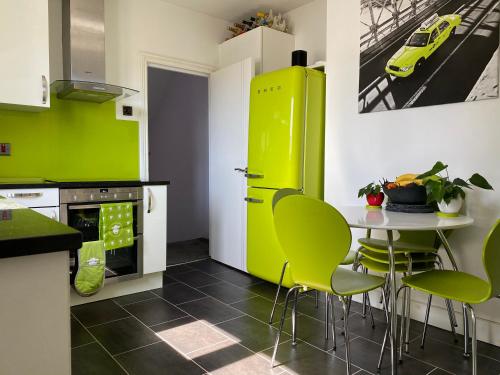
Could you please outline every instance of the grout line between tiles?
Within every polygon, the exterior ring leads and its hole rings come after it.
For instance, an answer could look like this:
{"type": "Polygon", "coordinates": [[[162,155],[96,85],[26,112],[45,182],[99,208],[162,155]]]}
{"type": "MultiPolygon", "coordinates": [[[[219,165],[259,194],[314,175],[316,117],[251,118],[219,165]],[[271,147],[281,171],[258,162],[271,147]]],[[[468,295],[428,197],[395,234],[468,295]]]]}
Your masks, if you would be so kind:
{"type": "Polygon", "coordinates": [[[112,320],[104,322],[104,323],[95,324],[93,325],[87,326],[87,328],[92,328],[108,324],[116,322],[127,319],[131,317],[129,312],[126,309],[125,311],[130,315],[128,316],[117,319],[112,320]]]}
{"type": "MultiPolygon", "coordinates": [[[[159,335],[150,328],[139,319],[137,317],[133,316],[136,320],[148,330],[152,332],[156,337],[158,337],[160,341],[159,341],[155,343],[162,342],[162,341],[166,343],[173,348],[186,359],[192,361],[191,359],[186,357],[179,349],[174,346],[173,346],[168,343],[159,335]]],[[[197,363],[193,361],[194,363],[204,371],[208,372],[207,370],[197,363]]],[[[114,300],[113,302],[118,306],[123,309],[123,307],[118,305],[114,300]]],[[[132,351],[137,349],[139,348],[137,348],[130,350],[132,351]]],[[[166,301],[167,303],[171,304],[170,302],[166,301]]],[[[187,314],[185,311],[183,312],[187,314]]]]}
{"type": "Polygon", "coordinates": [[[150,328],[155,327],[160,325],[177,321],[183,319],[188,318],[188,316],[186,315],[181,317],[180,317],[165,321],[158,323],[152,324],[154,325],[149,325],[150,328]]]}
{"type": "Polygon", "coordinates": [[[124,304],[119,305],[124,307],[136,304],[153,300],[158,298],[157,294],[151,293],[155,296],[153,297],[142,300],[137,301],[125,304],[124,304]]]}
{"type": "Polygon", "coordinates": [[[90,345],[96,343],[96,341],[94,341],[84,344],[73,347],[70,348],[72,349],[76,349],[90,345]]]}
{"type": "Polygon", "coordinates": [[[141,346],[131,349],[115,354],[113,355],[116,357],[120,356],[127,353],[140,349],[148,347],[159,343],[163,341],[164,340],[159,339],[158,341],[141,346]]]}
{"type": "Polygon", "coordinates": [[[114,357],[104,346],[97,338],[97,337],[93,335],[87,327],[83,326],[83,325],[79,319],[72,313],[70,313],[73,317],[87,332],[95,341],[111,358],[125,373],[125,374],[130,375],[130,374],[114,357]]]}

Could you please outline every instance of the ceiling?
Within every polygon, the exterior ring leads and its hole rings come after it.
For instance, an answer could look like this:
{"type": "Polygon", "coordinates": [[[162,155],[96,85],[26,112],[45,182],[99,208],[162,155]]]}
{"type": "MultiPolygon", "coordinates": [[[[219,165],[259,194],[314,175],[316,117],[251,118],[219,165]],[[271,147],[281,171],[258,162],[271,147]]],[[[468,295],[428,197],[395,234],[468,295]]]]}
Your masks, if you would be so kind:
{"type": "Polygon", "coordinates": [[[280,13],[285,13],[291,10],[311,2],[315,0],[164,0],[164,1],[215,17],[233,22],[239,21],[244,18],[254,15],[257,11],[263,10],[268,11],[272,9],[275,14],[280,13]]]}

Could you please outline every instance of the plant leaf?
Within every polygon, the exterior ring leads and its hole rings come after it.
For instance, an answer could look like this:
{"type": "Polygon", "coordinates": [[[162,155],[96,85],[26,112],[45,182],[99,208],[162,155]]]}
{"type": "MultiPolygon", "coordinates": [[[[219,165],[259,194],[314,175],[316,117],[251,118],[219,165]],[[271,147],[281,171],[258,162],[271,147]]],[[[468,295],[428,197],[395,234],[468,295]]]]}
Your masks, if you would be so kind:
{"type": "Polygon", "coordinates": [[[453,184],[456,185],[467,188],[471,189],[470,184],[467,183],[467,182],[460,178],[456,178],[453,180],[453,184]]]}
{"type": "Polygon", "coordinates": [[[417,175],[417,179],[422,179],[435,175],[440,172],[449,167],[440,161],[439,161],[435,163],[435,164],[432,168],[432,169],[418,176],[417,175]]]}
{"type": "Polygon", "coordinates": [[[493,190],[493,188],[484,177],[477,173],[474,173],[469,180],[470,183],[475,186],[488,190],[493,190]]]}

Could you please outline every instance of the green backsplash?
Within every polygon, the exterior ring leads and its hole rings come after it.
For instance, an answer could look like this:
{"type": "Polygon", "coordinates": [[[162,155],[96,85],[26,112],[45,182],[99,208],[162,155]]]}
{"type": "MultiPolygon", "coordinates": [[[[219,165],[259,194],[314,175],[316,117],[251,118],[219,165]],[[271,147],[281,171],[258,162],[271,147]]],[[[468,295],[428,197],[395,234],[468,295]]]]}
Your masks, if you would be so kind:
{"type": "Polygon", "coordinates": [[[0,177],[42,177],[50,179],[139,179],[139,124],[134,121],[115,120],[115,102],[100,104],[60,100],[52,96],[50,110],[36,113],[4,110],[0,110],[0,143],[11,143],[11,156],[0,156],[0,177]]]}

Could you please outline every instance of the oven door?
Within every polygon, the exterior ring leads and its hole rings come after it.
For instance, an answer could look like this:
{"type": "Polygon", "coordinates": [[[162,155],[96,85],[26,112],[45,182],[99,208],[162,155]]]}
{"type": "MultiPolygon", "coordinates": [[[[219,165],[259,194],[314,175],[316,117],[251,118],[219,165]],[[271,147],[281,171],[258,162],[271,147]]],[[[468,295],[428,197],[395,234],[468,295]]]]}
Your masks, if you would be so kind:
{"type": "MultiPolygon", "coordinates": [[[[123,280],[140,277],[144,274],[142,265],[143,255],[142,220],[142,201],[133,202],[133,217],[134,243],[132,246],[106,251],[106,283],[115,280],[123,280]]],[[[84,242],[99,240],[99,224],[100,204],[63,204],[61,207],[61,221],[69,226],[78,230],[82,233],[84,242]]],[[[71,253],[71,266],[72,282],[77,266],[78,260],[76,254],[76,250],[71,253]]]]}

